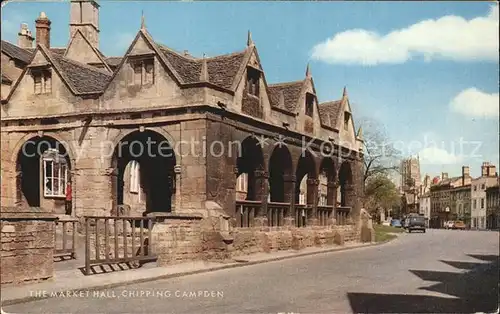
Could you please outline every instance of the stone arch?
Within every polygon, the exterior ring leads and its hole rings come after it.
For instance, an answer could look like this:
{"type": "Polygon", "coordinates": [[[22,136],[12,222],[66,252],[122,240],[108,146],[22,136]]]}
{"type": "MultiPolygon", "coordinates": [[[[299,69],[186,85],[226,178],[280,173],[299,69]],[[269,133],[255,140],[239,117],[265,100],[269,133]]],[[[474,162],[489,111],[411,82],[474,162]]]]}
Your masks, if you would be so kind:
{"type": "Polygon", "coordinates": [[[270,202],[291,202],[292,194],[293,190],[292,187],[295,180],[293,173],[293,163],[291,154],[287,146],[278,144],[275,147],[269,159],[269,186],[270,202]]]}
{"type": "Polygon", "coordinates": [[[340,205],[343,207],[353,207],[355,200],[353,178],[353,174],[351,162],[345,161],[340,165],[340,167],[338,175],[339,179],[340,195],[340,205]]]}
{"type": "MultiPolygon", "coordinates": [[[[177,141],[175,141],[173,136],[167,131],[160,127],[144,127],[143,131],[151,131],[159,134],[163,136],[173,148],[173,152],[175,156],[175,160],[180,163],[181,157],[177,146],[176,148],[177,141]]],[[[123,129],[115,136],[113,138],[110,143],[110,147],[113,153],[118,144],[126,137],[132,133],[137,132],[141,132],[141,130],[137,128],[132,129],[123,129]]],[[[107,154],[110,155],[108,166],[112,169],[114,167],[113,162],[113,154],[107,154]]]]}
{"type": "Polygon", "coordinates": [[[299,203],[300,196],[301,190],[306,191],[306,204],[314,204],[316,200],[316,190],[318,186],[317,183],[318,176],[317,169],[317,163],[314,158],[312,154],[308,151],[303,151],[298,160],[295,173],[296,178],[295,195],[295,203],[299,203]]]}
{"type": "Polygon", "coordinates": [[[71,180],[71,171],[73,164],[74,156],[66,143],[57,135],[50,133],[48,134],[29,134],[24,136],[16,145],[12,159],[16,171],[13,182],[15,204],[19,206],[42,207],[48,207],[52,211],[57,204],[62,208],[66,194],[67,182],[71,180]]]}
{"type": "Polygon", "coordinates": [[[175,168],[177,164],[177,155],[171,142],[162,134],[153,129],[145,129],[143,130],[133,130],[125,134],[118,140],[113,148],[113,152],[111,160],[111,167],[114,169],[112,179],[112,196],[114,209],[121,205],[131,205],[123,203],[128,193],[138,193],[145,196],[138,204],[134,204],[139,211],[143,211],[143,214],[149,212],[171,212],[175,199],[176,182],[175,177],[175,168]],[[139,182],[138,191],[126,191],[125,186],[126,180],[132,181],[132,173],[129,178],[125,177],[127,167],[134,161],[137,162],[139,171],[135,176],[139,182]]]}
{"type": "MultiPolygon", "coordinates": [[[[243,175],[247,176],[243,180],[246,182],[247,191],[241,191],[237,187],[237,199],[254,200],[261,200],[263,189],[263,179],[265,176],[265,163],[263,151],[257,139],[252,136],[247,136],[241,144],[241,150],[236,158],[237,172],[236,174],[238,179],[243,175]],[[243,195],[244,192],[247,195],[243,195]]],[[[241,180],[237,180],[237,185],[240,183],[241,180]]]]}
{"type": "Polygon", "coordinates": [[[43,132],[43,134],[33,133],[25,134],[21,139],[17,141],[12,152],[11,161],[15,164],[17,160],[18,154],[19,152],[27,141],[34,138],[39,138],[44,136],[49,137],[54,139],[62,145],[65,149],[69,158],[73,162],[75,159],[75,155],[72,148],[64,138],[55,133],[51,132],[43,132]]]}

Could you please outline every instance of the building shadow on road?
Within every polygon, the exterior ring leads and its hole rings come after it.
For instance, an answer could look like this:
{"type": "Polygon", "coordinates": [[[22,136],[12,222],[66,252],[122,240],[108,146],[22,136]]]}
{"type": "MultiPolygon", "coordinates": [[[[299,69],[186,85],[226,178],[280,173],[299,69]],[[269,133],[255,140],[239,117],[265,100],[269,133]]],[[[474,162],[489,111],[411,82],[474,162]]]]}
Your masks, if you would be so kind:
{"type": "Polygon", "coordinates": [[[473,313],[478,312],[493,313],[498,309],[499,291],[499,255],[468,255],[483,262],[475,262],[441,261],[465,272],[449,272],[418,270],[410,270],[411,273],[426,281],[436,282],[430,286],[423,287],[419,289],[432,292],[436,292],[449,297],[422,295],[388,294],[366,293],[348,293],[348,298],[353,312],[358,313],[473,313]]]}

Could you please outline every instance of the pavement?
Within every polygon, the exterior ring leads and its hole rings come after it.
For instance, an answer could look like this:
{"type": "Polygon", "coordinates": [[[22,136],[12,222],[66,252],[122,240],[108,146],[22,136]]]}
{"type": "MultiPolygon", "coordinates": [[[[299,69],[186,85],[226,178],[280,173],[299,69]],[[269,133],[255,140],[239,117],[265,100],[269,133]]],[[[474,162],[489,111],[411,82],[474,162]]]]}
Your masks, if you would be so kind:
{"type": "Polygon", "coordinates": [[[107,289],[119,286],[130,285],[145,282],[207,272],[224,269],[245,266],[297,257],[345,250],[381,244],[384,243],[347,243],[343,246],[333,246],[320,248],[312,247],[297,251],[292,250],[267,253],[259,253],[236,258],[231,261],[218,262],[198,261],[183,263],[166,267],[157,267],[155,262],[144,264],[141,268],[131,269],[123,264],[118,267],[106,267],[105,271],[98,267],[94,269],[98,274],[87,276],[83,275],[84,251],[77,253],[77,259],[55,262],[55,274],[54,279],[38,283],[13,286],[1,287],[1,294],[2,306],[54,297],[61,293],[77,293],[89,291],[107,289]]]}
{"type": "MultiPolygon", "coordinates": [[[[427,233],[404,234],[392,241],[383,245],[291,258],[265,263],[245,263],[246,267],[237,267],[135,284],[73,295],[61,295],[54,298],[7,306],[2,309],[8,313],[318,313],[457,313],[494,312],[498,309],[499,232],[465,232],[450,230],[428,230],[427,233]]],[[[134,271],[125,271],[123,276],[134,271]]]]}

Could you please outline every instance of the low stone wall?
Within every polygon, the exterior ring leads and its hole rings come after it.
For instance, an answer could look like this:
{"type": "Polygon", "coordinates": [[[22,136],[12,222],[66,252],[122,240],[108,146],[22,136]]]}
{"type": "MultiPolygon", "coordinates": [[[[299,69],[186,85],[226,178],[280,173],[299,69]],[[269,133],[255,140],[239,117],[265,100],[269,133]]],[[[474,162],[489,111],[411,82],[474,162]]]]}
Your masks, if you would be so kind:
{"type": "Polygon", "coordinates": [[[0,275],[2,284],[30,282],[44,280],[51,278],[54,274],[53,264],[55,221],[57,217],[49,213],[44,212],[35,208],[6,208],[2,207],[0,219],[1,241],[1,256],[0,275]]]}

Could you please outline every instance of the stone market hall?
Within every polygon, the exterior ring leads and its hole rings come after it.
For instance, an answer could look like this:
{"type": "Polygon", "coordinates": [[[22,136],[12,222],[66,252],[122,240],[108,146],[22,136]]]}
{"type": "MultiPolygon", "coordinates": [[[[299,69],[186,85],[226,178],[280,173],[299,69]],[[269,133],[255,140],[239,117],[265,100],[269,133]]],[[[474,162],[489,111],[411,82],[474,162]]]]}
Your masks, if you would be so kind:
{"type": "Polygon", "coordinates": [[[99,5],[94,1],[70,1],[69,41],[66,47],[51,47],[51,27],[67,27],[53,24],[43,11],[35,21],[36,31],[33,35],[26,24],[21,25],[17,44],[1,41],[1,206],[39,207],[47,211],[79,218],[88,215],[117,215],[143,216],[149,213],[227,215],[237,227],[334,224],[339,213],[345,213],[352,218],[360,216],[363,188],[363,160],[361,130],[356,130],[347,90],[339,86],[339,100],[319,102],[309,66],[304,65],[305,75],[292,82],[268,83],[256,46],[250,34],[242,40],[242,50],[224,55],[195,57],[186,52],[178,52],[156,41],[149,33],[143,19],[139,30],[123,56],[105,56],[99,48],[99,5]],[[65,207],[67,182],[71,182],[71,209],[65,207]],[[149,153],[141,144],[155,152],[162,150],[168,154],[149,153]]]}

